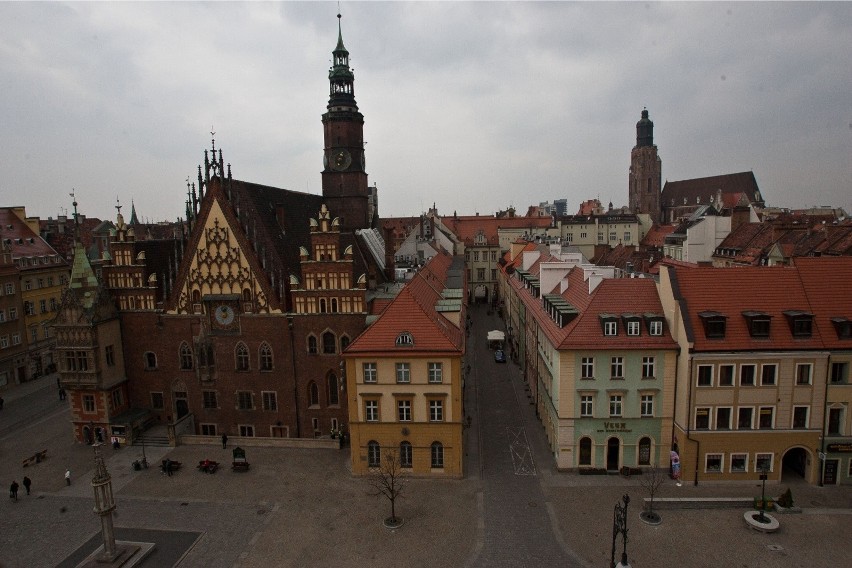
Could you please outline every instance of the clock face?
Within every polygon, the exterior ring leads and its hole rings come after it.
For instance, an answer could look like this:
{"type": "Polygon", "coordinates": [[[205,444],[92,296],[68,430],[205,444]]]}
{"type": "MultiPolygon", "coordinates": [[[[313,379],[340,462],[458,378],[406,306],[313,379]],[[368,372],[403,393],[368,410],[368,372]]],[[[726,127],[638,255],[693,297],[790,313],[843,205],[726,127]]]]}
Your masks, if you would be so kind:
{"type": "Polygon", "coordinates": [[[230,325],[234,320],[235,315],[234,310],[229,306],[225,305],[221,305],[216,308],[214,315],[217,322],[221,325],[230,325]]]}
{"type": "Polygon", "coordinates": [[[334,170],[341,171],[347,169],[351,163],[351,156],[349,152],[345,149],[341,149],[333,151],[332,156],[332,166],[334,170]]]}

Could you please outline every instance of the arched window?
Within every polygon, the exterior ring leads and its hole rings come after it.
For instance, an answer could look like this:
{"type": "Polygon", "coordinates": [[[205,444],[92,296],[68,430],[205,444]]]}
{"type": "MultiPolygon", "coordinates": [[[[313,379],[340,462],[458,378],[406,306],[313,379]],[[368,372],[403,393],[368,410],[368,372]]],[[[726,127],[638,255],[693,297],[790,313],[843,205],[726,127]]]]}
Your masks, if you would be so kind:
{"type": "Polygon", "coordinates": [[[592,465],[592,441],[590,437],[585,437],[580,440],[579,465],[592,465]]]}
{"type": "Polygon", "coordinates": [[[347,348],[350,342],[349,336],[343,335],[340,340],[341,348],[341,352],[347,348]]]}
{"type": "Polygon", "coordinates": [[[320,298],[319,301],[319,312],[322,313],[326,313],[327,311],[327,306],[326,299],[324,298],[320,298]]]}
{"type": "Polygon", "coordinates": [[[314,354],[318,353],[317,340],[315,336],[311,335],[309,336],[308,337],[308,352],[312,354],[314,354]]]}
{"type": "Polygon", "coordinates": [[[247,288],[245,288],[242,293],[242,298],[244,302],[250,302],[251,300],[251,295],[252,297],[251,291],[247,288]]]}
{"type": "Polygon", "coordinates": [[[180,360],[180,368],[183,370],[191,370],[193,367],[193,354],[192,350],[186,342],[182,342],[180,346],[179,354],[180,360]]]}
{"type": "Polygon", "coordinates": [[[328,354],[334,354],[336,351],[336,337],[334,333],[330,331],[323,333],[322,337],[323,349],[323,353],[328,354]]]}
{"type": "Polygon", "coordinates": [[[156,354],[152,352],[147,352],[144,354],[145,370],[152,370],[157,368],[157,361],[156,354]]]}
{"type": "Polygon", "coordinates": [[[431,444],[431,466],[433,469],[438,468],[444,468],[444,452],[443,445],[439,442],[436,441],[431,444]]]}
{"type": "Polygon", "coordinates": [[[338,383],[336,375],[333,372],[328,375],[327,379],[328,387],[328,405],[339,405],[338,383]]]}
{"type": "Polygon", "coordinates": [[[273,355],[271,347],[265,342],[261,344],[259,351],[259,359],[260,369],[263,371],[271,371],[273,368],[273,355]]]}
{"type": "Polygon", "coordinates": [[[309,385],[309,406],[319,406],[319,392],[318,385],[312,381],[309,385]]]}
{"type": "Polygon", "coordinates": [[[330,303],[331,305],[331,312],[333,313],[337,313],[338,311],[338,301],[336,298],[332,298],[330,303]]]}
{"type": "Polygon", "coordinates": [[[367,455],[368,467],[380,467],[381,459],[381,453],[379,444],[376,441],[372,440],[367,443],[367,455]]]}
{"type": "Polygon", "coordinates": [[[199,290],[193,290],[192,293],[192,303],[197,304],[201,302],[201,295],[199,290]]]}
{"type": "Polygon", "coordinates": [[[239,342],[236,347],[235,351],[236,361],[236,370],[241,371],[249,371],[249,353],[248,349],[244,343],[239,342]]]}
{"type": "Polygon", "coordinates": [[[408,441],[404,441],[400,443],[400,449],[399,453],[400,459],[400,467],[405,468],[412,468],[413,458],[413,453],[412,446],[408,441]]]}
{"type": "Polygon", "coordinates": [[[638,456],[638,465],[651,465],[651,439],[648,437],[644,437],[639,440],[638,449],[639,449],[638,456]]]}

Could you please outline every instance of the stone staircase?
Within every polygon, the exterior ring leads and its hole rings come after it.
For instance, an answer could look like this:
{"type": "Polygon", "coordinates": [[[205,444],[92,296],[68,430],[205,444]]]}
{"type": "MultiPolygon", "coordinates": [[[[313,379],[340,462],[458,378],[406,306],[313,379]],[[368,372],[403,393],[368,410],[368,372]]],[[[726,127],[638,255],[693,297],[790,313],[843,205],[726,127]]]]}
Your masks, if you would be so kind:
{"type": "Polygon", "coordinates": [[[146,431],[134,441],[133,446],[167,447],[171,446],[166,428],[163,426],[158,427],[153,427],[146,431]]]}

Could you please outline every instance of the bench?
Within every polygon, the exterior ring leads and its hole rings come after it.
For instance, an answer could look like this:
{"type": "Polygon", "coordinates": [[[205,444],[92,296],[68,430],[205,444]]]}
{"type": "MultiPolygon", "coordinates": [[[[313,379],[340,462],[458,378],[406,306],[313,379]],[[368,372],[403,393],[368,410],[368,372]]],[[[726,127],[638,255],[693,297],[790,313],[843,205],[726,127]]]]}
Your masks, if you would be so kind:
{"type": "Polygon", "coordinates": [[[46,459],[47,449],[44,449],[27,458],[23,460],[22,465],[24,468],[34,463],[39,463],[46,459]]]}
{"type": "Polygon", "coordinates": [[[215,473],[220,463],[214,461],[208,460],[201,460],[197,466],[197,469],[205,473],[211,473],[209,474],[215,473]]]}
{"type": "Polygon", "coordinates": [[[250,466],[249,462],[245,459],[245,452],[242,448],[238,447],[232,451],[233,456],[232,469],[234,471],[248,471],[250,466]]]}

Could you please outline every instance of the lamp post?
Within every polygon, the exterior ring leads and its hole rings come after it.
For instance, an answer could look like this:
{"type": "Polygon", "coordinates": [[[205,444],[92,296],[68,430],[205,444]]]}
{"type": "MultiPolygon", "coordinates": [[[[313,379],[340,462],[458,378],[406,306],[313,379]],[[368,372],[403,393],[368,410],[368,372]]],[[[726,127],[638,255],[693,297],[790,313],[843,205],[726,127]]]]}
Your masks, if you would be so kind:
{"type": "Polygon", "coordinates": [[[627,510],[630,500],[629,495],[625,494],[622,499],[623,503],[617,503],[614,508],[613,525],[613,532],[610,568],[615,568],[620,567],[627,568],[629,567],[626,550],[626,545],[628,540],[627,515],[627,510]],[[617,566],[615,561],[616,549],[616,541],[619,533],[622,535],[623,545],[623,549],[620,562],[617,566]]]}
{"type": "Polygon", "coordinates": [[[759,477],[762,482],[762,487],[761,504],[760,511],[759,522],[763,523],[767,522],[764,514],[766,506],[765,495],[765,485],[768,475],[768,469],[766,465],[762,465],[760,469],[760,477],[759,477]]]}

